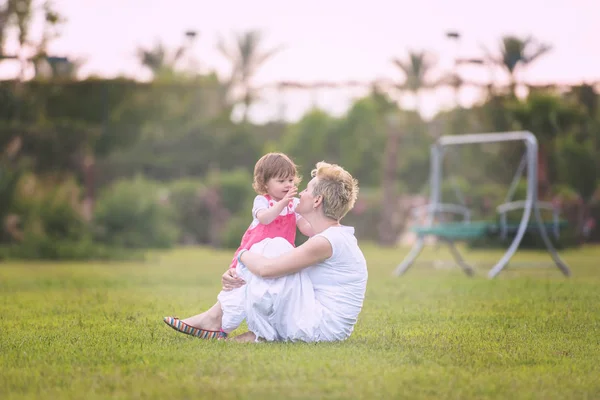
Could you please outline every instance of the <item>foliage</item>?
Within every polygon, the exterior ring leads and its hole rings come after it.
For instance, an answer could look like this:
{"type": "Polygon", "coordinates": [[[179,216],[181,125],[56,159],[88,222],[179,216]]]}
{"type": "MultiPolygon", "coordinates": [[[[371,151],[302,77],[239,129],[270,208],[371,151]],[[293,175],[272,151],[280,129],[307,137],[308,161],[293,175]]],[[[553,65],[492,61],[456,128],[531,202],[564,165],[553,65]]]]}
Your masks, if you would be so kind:
{"type": "Polygon", "coordinates": [[[16,138],[4,148],[1,148],[0,159],[0,243],[10,241],[11,235],[12,237],[9,219],[13,210],[13,205],[17,196],[18,186],[20,180],[25,171],[25,166],[15,160],[20,149],[21,145],[20,139],[16,138]]]}
{"type": "Polygon", "coordinates": [[[328,140],[337,120],[321,110],[315,109],[302,116],[304,117],[295,124],[289,125],[280,145],[283,152],[289,155],[298,166],[305,181],[310,177],[310,172],[314,167],[317,162],[327,158],[328,154],[324,154],[323,150],[328,148],[328,140]]]}
{"type": "Polygon", "coordinates": [[[377,222],[381,220],[383,211],[381,205],[383,196],[381,190],[373,190],[361,189],[361,191],[354,208],[350,210],[342,222],[342,224],[354,227],[356,236],[362,240],[373,242],[379,241],[379,228],[377,222]]]}
{"type": "MultiPolygon", "coordinates": [[[[361,182],[375,184],[381,181],[381,155],[373,150],[384,148],[386,132],[378,106],[372,97],[366,97],[356,101],[342,120],[334,122],[332,128],[325,136],[326,144],[324,148],[327,155],[326,159],[344,166],[347,170],[352,171],[354,177],[361,182]]],[[[313,153],[313,157],[319,154],[323,154],[323,149],[319,152],[313,153]]],[[[309,167],[314,168],[314,163],[309,167]]]]}
{"type": "Polygon", "coordinates": [[[171,182],[168,187],[169,193],[169,201],[175,211],[176,224],[180,232],[178,242],[184,244],[204,244],[209,243],[209,235],[208,228],[211,216],[210,211],[203,202],[203,193],[206,189],[205,184],[199,180],[189,179],[181,179],[171,182]]]}
{"type": "Polygon", "coordinates": [[[433,55],[426,51],[413,51],[409,52],[407,61],[397,58],[392,59],[393,64],[401,71],[404,76],[405,80],[403,84],[399,85],[402,88],[416,94],[423,89],[432,87],[430,75],[432,70],[435,66],[436,62],[433,55]]]}
{"type": "Polygon", "coordinates": [[[30,125],[11,124],[7,125],[0,124],[0,146],[5,146],[17,138],[21,140],[21,149],[18,157],[26,160],[35,173],[42,175],[64,174],[69,176],[71,171],[79,169],[85,154],[100,133],[96,130],[79,122],[64,120],[53,123],[49,122],[44,124],[30,125]]]}
{"type": "Polygon", "coordinates": [[[80,188],[72,179],[58,183],[52,179],[41,180],[32,174],[21,174],[15,193],[15,198],[8,211],[12,221],[9,232],[9,239],[6,244],[0,247],[0,259],[40,259],[63,260],[100,259],[130,258],[136,254],[125,254],[117,248],[110,248],[94,242],[88,224],[83,215],[80,199],[80,188]]]}
{"type": "Polygon", "coordinates": [[[506,35],[501,38],[499,49],[499,55],[497,56],[487,49],[484,49],[486,59],[489,63],[502,69],[508,74],[510,81],[510,92],[514,97],[517,81],[517,72],[521,69],[525,68],[530,65],[538,59],[552,50],[552,45],[541,42],[530,36],[522,38],[514,35],[506,35]]]}
{"type": "Polygon", "coordinates": [[[0,260],[6,261],[11,260],[53,260],[57,261],[108,260],[139,260],[143,259],[143,255],[130,250],[126,251],[122,249],[103,245],[95,242],[87,236],[78,240],[55,239],[42,236],[27,234],[21,244],[13,244],[0,246],[0,260]]]}
{"type": "Polygon", "coordinates": [[[72,179],[60,182],[50,179],[43,181],[32,174],[27,174],[20,180],[17,197],[11,211],[18,215],[21,220],[21,226],[26,235],[28,234],[52,239],[77,241],[87,234],[87,225],[82,212],[81,195],[79,186],[72,179]]]}
{"type": "Polygon", "coordinates": [[[251,213],[247,212],[240,213],[229,218],[224,229],[222,231],[220,241],[220,247],[232,250],[236,249],[240,246],[241,240],[243,235],[250,225],[252,220],[251,213]]]}
{"type": "Polygon", "coordinates": [[[588,199],[594,194],[599,177],[596,165],[597,161],[597,153],[591,140],[577,141],[573,136],[568,137],[561,137],[558,146],[557,160],[558,162],[557,169],[559,182],[572,188],[584,199],[588,199]]]}
{"type": "Polygon", "coordinates": [[[168,200],[168,191],[158,184],[136,176],[133,180],[121,180],[104,189],[98,199],[94,213],[94,233],[96,240],[107,245],[118,247],[138,249],[142,248],[168,248],[173,246],[178,238],[178,234],[173,207],[168,200]]]}
{"type": "Polygon", "coordinates": [[[525,100],[512,102],[507,104],[507,110],[521,126],[521,128],[528,130],[535,134],[542,145],[548,144],[559,135],[569,133],[567,132],[583,120],[584,116],[582,108],[576,104],[565,100],[553,93],[534,91],[525,100]]]}
{"type": "MultiPolygon", "coordinates": [[[[315,163],[322,160],[342,164],[358,179],[362,190],[359,200],[369,205],[361,215],[349,215],[348,221],[357,224],[359,237],[373,239],[382,219],[393,214],[399,229],[404,225],[403,200],[413,195],[428,191],[429,147],[439,135],[530,129],[539,141],[538,189],[542,198],[553,196],[563,199],[570,225],[582,236],[589,217],[595,215],[593,194],[600,170],[597,154],[600,141],[599,99],[593,85],[579,85],[565,93],[551,88],[530,88],[527,97],[515,97],[516,73],[547,52],[550,47],[531,38],[503,37],[498,56],[488,54],[498,66],[505,68],[512,78],[509,92],[490,90],[480,102],[469,109],[460,107],[438,113],[431,121],[424,121],[417,111],[406,111],[395,102],[410,92],[418,98],[421,92],[444,82],[434,80],[435,57],[426,51],[409,53],[407,58],[396,58],[395,64],[407,79],[394,83],[392,90],[374,84],[367,96],[355,99],[344,115],[334,116],[314,107],[296,123],[275,122],[259,125],[247,121],[247,110],[257,97],[250,81],[260,66],[278,51],[264,48],[261,34],[252,31],[241,34],[231,46],[222,41],[219,49],[232,64],[232,76],[222,79],[215,72],[182,71],[177,64],[191,47],[191,39],[173,54],[164,46],[140,50],[141,62],[155,73],[151,82],[138,82],[124,78],[76,80],[72,75],[51,74],[28,81],[0,81],[0,149],[19,139],[22,144],[17,157],[2,168],[0,201],[11,209],[11,189],[27,168],[41,180],[60,184],[72,180],[84,187],[86,200],[93,201],[97,190],[104,196],[97,202],[94,238],[109,246],[162,247],[181,242],[231,246],[249,223],[248,211],[254,194],[251,187],[253,164],[266,151],[285,151],[295,160],[306,185],[315,163]],[[131,192],[135,187],[140,191],[165,189],[165,204],[150,206],[131,192]],[[150,221],[167,221],[157,240],[141,222],[138,212],[156,214],[150,221]],[[134,185],[126,190],[120,181],[136,182],[137,175],[154,182],[152,190],[134,185]],[[244,122],[236,124],[231,116],[234,105],[245,102],[244,122]],[[127,216],[120,224],[101,209],[107,204],[127,216]],[[129,205],[119,204],[108,195],[114,183],[129,205]],[[139,225],[136,232],[127,231],[125,224],[139,225]],[[107,230],[117,229],[120,233],[113,237],[107,230]],[[395,126],[390,116],[398,116],[395,126]]],[[[471,146],[446,152],[444,171],[457,177],[475,216],[487,216],[504,196],[523,153],[522,143],[508,143],[496,146],[471,146]]],[[[46,230],[54,231],[51,216],[39,213],[38,219],[46,219],[46,230]]],[[[453,190],[445,180],[444,198],[453,198],[453,190]]],[[[89,230],[72,219],[74,232],[89,230]]],[[[58,208],[52,213],[68,215],[67,208],[58,208]]],[[[389,230],[390,244],[397,233],[389,230]]],[[[25,23],[22,28],[25,35],[29,26],[25,23]]],[[[459,79],[455,91],[465,82],[459,79]]],[[[70,228],[62,227],[64,235],[70,228]]]]}
{"type": "Polygon", "coordinates": [[[244,212],[249,216],[253,201],[256,194],[252,188],[253,176],[246,170],[242,169],[238,169],[229,172],[213,171],[208,174],[206,181],[207,186],[214,189],[218,192],[222,206],[231,214],[236,214],[240,212],[244,212]]]}

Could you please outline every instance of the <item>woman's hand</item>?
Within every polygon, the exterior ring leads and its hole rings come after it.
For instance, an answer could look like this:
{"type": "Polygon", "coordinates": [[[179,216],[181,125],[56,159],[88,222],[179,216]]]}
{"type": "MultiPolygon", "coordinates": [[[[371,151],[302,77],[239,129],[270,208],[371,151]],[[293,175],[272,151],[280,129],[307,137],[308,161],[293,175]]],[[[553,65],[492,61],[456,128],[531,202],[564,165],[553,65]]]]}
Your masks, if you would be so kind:
{"type": "Polygon", "coordinates": [[[239,278],[234,268],[229,268],[222,276],[222,286],[223,290],[228,291],[238,288],[242,286],[246,283],[243,279],[239,278]]]}

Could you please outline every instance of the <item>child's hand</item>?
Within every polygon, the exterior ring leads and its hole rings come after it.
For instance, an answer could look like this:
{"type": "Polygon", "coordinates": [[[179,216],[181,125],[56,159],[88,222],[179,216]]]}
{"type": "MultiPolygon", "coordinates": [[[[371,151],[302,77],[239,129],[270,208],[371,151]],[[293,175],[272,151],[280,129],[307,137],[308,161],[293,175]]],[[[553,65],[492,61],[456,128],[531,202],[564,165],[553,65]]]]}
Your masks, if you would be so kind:
{"type": "Polygon", "coordinates": [[[281,201],[287,203],[294,198],[297,194],[297,189],[296,187],[292,187],[287,193],[281,201]]]}

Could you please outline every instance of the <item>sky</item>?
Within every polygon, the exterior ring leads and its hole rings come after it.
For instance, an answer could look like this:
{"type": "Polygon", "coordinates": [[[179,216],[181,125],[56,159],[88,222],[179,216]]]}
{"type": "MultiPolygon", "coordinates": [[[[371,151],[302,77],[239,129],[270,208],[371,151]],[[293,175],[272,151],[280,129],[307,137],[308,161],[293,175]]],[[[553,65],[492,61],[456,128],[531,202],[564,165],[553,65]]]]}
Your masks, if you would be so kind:
{"type": "MultiPolygon", "coordinates": [[[[193,0],[55,0],[56,7],[67,19],[60,38],[50,45],[53,54],[85,59],[82,75],[94,74],[108,77],[124,75],[145,79],[149,75],[140,65],[134,53],[139,46],[149,47],[159,40],[173,47],[181,44],[186,30],[197,30],[198,38],[193,49],[193,56],[205,70],[214,69],[225,75],[229,64],[215,49],[216,38],[251,29],[260,29],[265,36],[265,49],[281,45],[285,48],[261,68],[253,81],[258,85],[284,80],[307,82],[356,80],[369,81],[379,78],[402,80],[402,76],[390,61],[394,57],[404,58],[409,50],[429,50],[437,54],[439,71],[450,68],[455,57],[478,57],[482,56],[481,45],[496,51],[502,35],[532,36],[553,46],[552,52],[535,62],[520,78],[531,83],[559,82],[568,83],[600,80],[600,0],[509,0],[497,1],[453,0],[423,0],[412,2],[385,0],[305,0],[298,2],[275,0],[226,0],[211,2],[193,0]],[[460,44],[450,41],[444,34],[449,30],[459,31],[462,36],[460,44]]],[[[287,91],[283,97],[267,93],[254,111],[255,120],[264,120],[276,118],[283,101],[288,119],[296,119],[315,103],[333,113],[342,113],[353,99],[364,92],[340,90],[311,92],[287,91]]],[[[450,90],[440,90],[425,96],[422,102],[422,112],[426,117],[454,103],[450,90]]],[[[466,67],[462,71],[465,78],[482,81],[491,75],[481,67],[466,67]]],[[[477,98],[474,92],[464,91],[460,103],[467,105],[477,98]]],[[[10,77],[16,70],[10,66],[0,68],[0,78],[10,77]]],[[[33,29],[32,36],[39,34],[39,27],[33,29]]],[[[499,72],[494,78],[502,80],[499,72]]]]}

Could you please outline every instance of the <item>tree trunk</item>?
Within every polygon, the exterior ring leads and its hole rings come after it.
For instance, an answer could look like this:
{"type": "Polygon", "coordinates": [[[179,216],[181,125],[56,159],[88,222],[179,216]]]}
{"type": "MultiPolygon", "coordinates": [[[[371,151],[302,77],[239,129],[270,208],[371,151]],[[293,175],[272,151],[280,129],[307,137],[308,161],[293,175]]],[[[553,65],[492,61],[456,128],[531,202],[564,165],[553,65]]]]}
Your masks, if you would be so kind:
{"type": "Polygon", "coordinates": [[[546,199],[549,194],[550,184],[548,175],[548,154],[547,147],[541,144],[538,151],[537,170],[537,184],[538,198],[541,200],[546,199]]]}
{"type": "Polygon", "coordinates": [[[397,234],[394,220],[397,213],[398,204],[396,190],[397,180],[398,150],[400,138],[400,134],[397,127],[393,127],[389,129],[384,156],[384,160],[382,180],[383,194],[381,212],[382,210],[379,226],[379,241],[381,245],[390,246],[395,245],[397,238],[397,234]]]}
{"type": "Polygon", "coordinates": [[[589,236],[589,232],[586,232],[586,226],[589,221],[590,217],[590,206],[588,202],[582,199],[579,209],[577,227],[577,232],[578,240],[579,244],[584,244],[589,236]]]}
{"type": "Polygon", "coordinates": [[[245,93],[243,98],[244,108],[242,120],[242,123],[245,124],[248,122],[250,108],[252,104],[252,99],[249,87],[246,87],[244,93],[245,93]]]}
{"type": "Polygon", "coordinates": [[[95,158],[93,154],[88,154],[84,156],[83,169],[83,173],[85,192],[84,205],[84,215],[87,221],[91,221],[92,218],[95,200],[95,158]]]}
{"type": "Polygon", "coordinates": [[[510,73],[510,78],[509,89],[512,96],[512,97],[516,98],[517,96],[517,83],[514,70],[513,72],[512,70],[510,73]]]}

